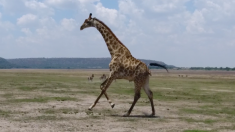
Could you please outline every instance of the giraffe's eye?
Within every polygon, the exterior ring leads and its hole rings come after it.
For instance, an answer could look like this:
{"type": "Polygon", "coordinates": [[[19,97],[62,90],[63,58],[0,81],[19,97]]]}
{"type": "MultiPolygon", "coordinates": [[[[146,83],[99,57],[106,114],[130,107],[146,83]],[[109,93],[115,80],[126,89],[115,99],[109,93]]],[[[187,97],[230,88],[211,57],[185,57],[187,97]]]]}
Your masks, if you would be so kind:
{"type": "Polygon", "coordinates": [[[92,25],[90,21],[85,22],[88,24],[86,25],[92,25]]]}
{"type": "Polygon", "coordinates": [[[86,19],[84,23],[90,24],[90,21],[86,19]]]}

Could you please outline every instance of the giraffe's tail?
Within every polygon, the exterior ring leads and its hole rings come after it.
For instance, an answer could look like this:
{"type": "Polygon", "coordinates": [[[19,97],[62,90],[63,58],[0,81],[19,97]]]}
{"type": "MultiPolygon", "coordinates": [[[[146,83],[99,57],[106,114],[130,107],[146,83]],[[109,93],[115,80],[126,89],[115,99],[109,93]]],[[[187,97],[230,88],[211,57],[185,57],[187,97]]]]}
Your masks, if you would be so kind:
{"type": "Polygon", "coordinates": [[[151,63],[148,65],[153,66],[158,66],[163,68],[166,69],[167,73],[168,72],[168,68],[167,70],[166,66],[156,63],[151,63]]]}

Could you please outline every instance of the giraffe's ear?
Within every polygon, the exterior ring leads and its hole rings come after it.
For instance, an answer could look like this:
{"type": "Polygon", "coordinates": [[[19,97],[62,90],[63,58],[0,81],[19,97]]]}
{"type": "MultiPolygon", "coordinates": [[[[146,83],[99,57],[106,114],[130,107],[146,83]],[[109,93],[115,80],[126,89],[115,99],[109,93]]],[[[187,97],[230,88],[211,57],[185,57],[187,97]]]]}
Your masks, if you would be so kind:
{"type": "Polygon", "coordinates": [[[91,12],[88,19],[90,19],[88,20],[92,19],[91,15],[92,17],[92,13],[91,12]]]}

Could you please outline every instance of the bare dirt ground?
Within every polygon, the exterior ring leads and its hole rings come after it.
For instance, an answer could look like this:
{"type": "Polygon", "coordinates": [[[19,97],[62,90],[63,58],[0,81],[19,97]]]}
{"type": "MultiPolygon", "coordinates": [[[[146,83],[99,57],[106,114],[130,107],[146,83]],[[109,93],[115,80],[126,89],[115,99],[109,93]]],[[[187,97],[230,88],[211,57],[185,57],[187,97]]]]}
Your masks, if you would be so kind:
{"type": "Polygon", "coordinates": [[[78,131],[91,132],[95,131],[100,132],[179,132],[183,131],[188,132],[220,131],[223,132],[235,131],[234,117],[235,103],[234,105],[235,83],[235,72],[219,71],[171,71],[169,75],[162,70],[152,70],[152,78],[149,82],[154,93],[154,103],[156,111],[156,117],[148,116],[151,112],[150,104],[145,94],[140,98],[133,110],[130,117],[122,117],[130,107],[133,100],[133,82],[119,80],[115,81],[107,92],[116,106],[112,109],[106,99],[102,97],[97,105],[90,112],[88,108],[97,97],[100,91],[99,89],[100,81],[97,77],[104,73],[108,74],[108,70],[0,70],[0,131],[7,132],[51,132],[78,131]],[[92,83],[87,81],[87,77],[95,72],[95,78],[92,83]],[[178,75],[184,75],[180,78],[178,75]]]}

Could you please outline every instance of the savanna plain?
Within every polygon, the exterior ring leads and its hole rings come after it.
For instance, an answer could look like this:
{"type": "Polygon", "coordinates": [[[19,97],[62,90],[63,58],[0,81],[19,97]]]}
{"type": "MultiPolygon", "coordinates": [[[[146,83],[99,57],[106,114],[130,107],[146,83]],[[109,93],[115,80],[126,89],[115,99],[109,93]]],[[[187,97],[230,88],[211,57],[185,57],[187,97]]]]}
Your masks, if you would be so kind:
{"type": "Polygon", "coordinates": [[[112,101],[117,105],[112,109],[103,95],[100,100],[93,110],[89,112],[88,108],[95,100],[100,93],[100,84],[103,82],[99,79],[102,74],[108,75],[109,70],[79,70],[67,69],[61,70],[53,69],[49,70],[31,69],[8,69],[4,70],[0,70],[0,131],[15,132],[44,132],[53,131],[57,132],[62,131],[107,132],[201,132],[235,132],[235,71],[202,71],[180,70],[169,70],[169,73],[163,70],[151,70],[152,74],[150,78],[150,87],[154,95],[154,103],[156,111],[156,116],[152,117],[147,115],[151,114],[151,108],[149,100],[143,90],[141,92],[141,97],[136,104],[132,112],[130,117],[122,117],[130,107],[134,97],[134,83],[126,80],[117,80],[112,83],[107,92],[112,101]],[[87,78],[92,74],[95,76],[92,82],[88,82],[87,78]]]}

